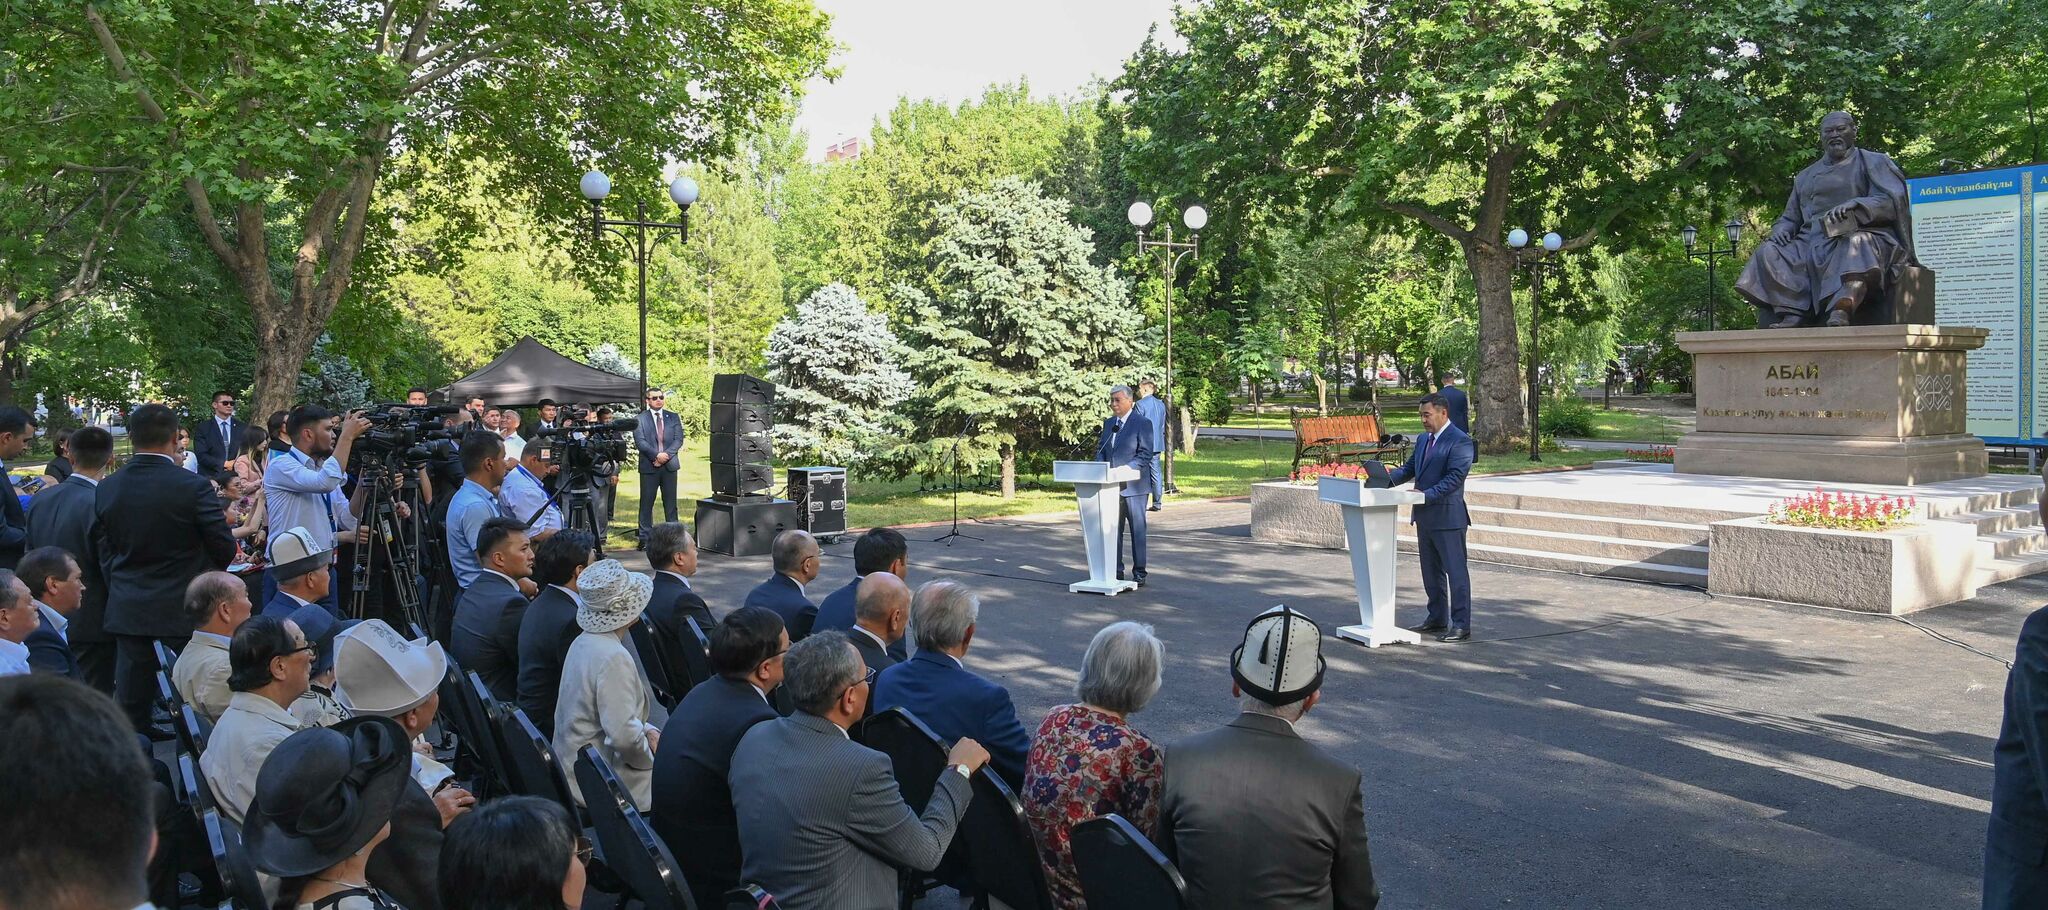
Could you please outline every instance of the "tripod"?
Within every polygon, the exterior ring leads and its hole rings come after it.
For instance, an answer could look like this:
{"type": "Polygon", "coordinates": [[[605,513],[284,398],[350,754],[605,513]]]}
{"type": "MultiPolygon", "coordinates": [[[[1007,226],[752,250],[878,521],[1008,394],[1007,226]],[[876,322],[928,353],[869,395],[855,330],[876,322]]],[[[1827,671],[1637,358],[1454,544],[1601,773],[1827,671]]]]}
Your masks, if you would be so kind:
{"type": "Polygon", "coordinates": [[[352,575],[352,591],[349,615],[357,619],[376,618],[385,612],[386,584],[395,596],[398,619],[409,626],[426,627],[427,619],[423,608],[421,562],[419,557],[420,523],[424,518],[416,472],[379,462],[365,467],[359,480],[359,487],[368,486],[361,525],[370,529],[369,541],[357,545],[352,575]],[[400,517],[397,505],[406,502],[408,516],[400,517]]]}
{"type": "Polygon", "coordinates": [[[960,477],[960,451],[966,437],[974,428],[970,426],[962,429],[953,439],[951,450],[952,496],[952,519],[950,531],[930,542],[944,542],[950,547],[954,538],[962,538],[975,541],[983,541],[983,538],[966,534],[960,531],[959,500],[961,486],[960,477]]]}
{"type": "Polygon", "coordinates": [[[564,478],[558,485],[555,492],[534,514],[524,517],[524,524],[529,528],[560,500],[566,528],[590,532],[594,536],[596,552],[602,558],[608,529],[599,522],[593,493],[590,468],[566,468],[564,478]]]}

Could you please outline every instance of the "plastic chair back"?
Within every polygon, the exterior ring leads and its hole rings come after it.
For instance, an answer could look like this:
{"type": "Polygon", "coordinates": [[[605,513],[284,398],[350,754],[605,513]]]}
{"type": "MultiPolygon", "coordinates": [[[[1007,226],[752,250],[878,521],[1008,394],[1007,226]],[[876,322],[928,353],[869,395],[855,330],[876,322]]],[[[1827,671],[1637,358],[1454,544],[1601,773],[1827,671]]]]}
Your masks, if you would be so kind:
{"type": "Polygon", "coordinates": [[[1129,908],[1133,910],[1180,910],[1186,906],[1186,887],[1184,879],[1166,856],[1129,821],[1114,813],[1080,822],[1070,830],[1072,854],[1085,899],[1090,906],[1129,908]]]}
{"type": "Polygon", "coordinates": [[[631,895],[649,910],[695,910],[695,904],[671,854],[632,803],[622,782],[593,746],[583,746],[576,760],[575,771],[599,844],[608,866],[625,884],[631,895]]]}

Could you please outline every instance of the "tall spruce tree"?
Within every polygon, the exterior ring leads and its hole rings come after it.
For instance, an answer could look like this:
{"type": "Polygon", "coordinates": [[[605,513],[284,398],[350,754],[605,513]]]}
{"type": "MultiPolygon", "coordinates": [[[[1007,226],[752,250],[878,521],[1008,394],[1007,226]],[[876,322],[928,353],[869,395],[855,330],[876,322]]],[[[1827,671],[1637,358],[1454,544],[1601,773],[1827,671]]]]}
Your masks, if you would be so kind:
{"type": "Polygon", "coordinates": [[[835,282],[819,288],[798,305],[794,314],[778,323],[768,337],[766,357],[770,376],[778,385],[774,437],[777,453],[800,462],[841,466],[855,470],[886,457],[891,441],[900,437],[903,424],[893,409],[911,394],[911,380],[900,364],[905,351],[883,317],[871,310],[852,288],[835,282]]]}
{"type": "Polygon", "coordinates": [[[961,192],[938,210],[932,253],[934,296],[904,283],[897,286],[903,337],[914,351],[908,364],[920,387],[908,404],[927,471],[947,468],[955,457],[965,469],[1000,460],[1002,496],[1012,498],[1019,454],[1080,445],[1093,439],[1107,385],[1128,378],[1142,321],[1112,270],[1089,260],[1095,249],[1088,232],[1069,220],[1069,203],[1048,197],[1036,183],[1011,177],[997,180],[986,190],[961,192]]]}

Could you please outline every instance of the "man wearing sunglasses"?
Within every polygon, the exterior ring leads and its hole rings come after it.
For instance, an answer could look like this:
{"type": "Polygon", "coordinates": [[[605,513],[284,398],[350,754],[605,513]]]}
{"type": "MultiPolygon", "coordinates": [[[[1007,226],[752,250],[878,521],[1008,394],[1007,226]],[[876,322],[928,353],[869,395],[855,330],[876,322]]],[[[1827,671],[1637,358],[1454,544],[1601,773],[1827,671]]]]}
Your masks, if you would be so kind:
{"type": "Polygon", "coordinates": [[[665,522],[676,522],[678,518],[676,499],[678,460],[684,441],[684,430],[677,415],[665,409],[665,391],[650,388],[634,434],[635,444],[639,455],[640,503],[638,534],[642,547],[652,523],[652,511],[657,491],[662,498],[665,522]]]}
{"type": "Polygon", "coordinates": [[[201,476],[217,479],[229,467],[238,453],[240,436],[247,424],[236,418],[235,412],[237,401],[232,392],[218,391],[211,396],[212,417],[190,427],[192,451],[196,458],[201,476]]]}

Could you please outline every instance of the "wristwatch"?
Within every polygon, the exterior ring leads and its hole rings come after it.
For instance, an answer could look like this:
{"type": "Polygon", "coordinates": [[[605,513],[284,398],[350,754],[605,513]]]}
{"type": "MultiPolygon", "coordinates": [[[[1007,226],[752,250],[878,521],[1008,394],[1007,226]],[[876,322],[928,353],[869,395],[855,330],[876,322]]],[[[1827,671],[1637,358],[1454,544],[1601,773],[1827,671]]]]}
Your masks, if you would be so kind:
{"type": "Polygon", "coordinates": [[[963,779],[971,781],[972,778],[970,768],[964,763],[957,763],[949,767],[951,771],[957,772],[963,779]]]}

